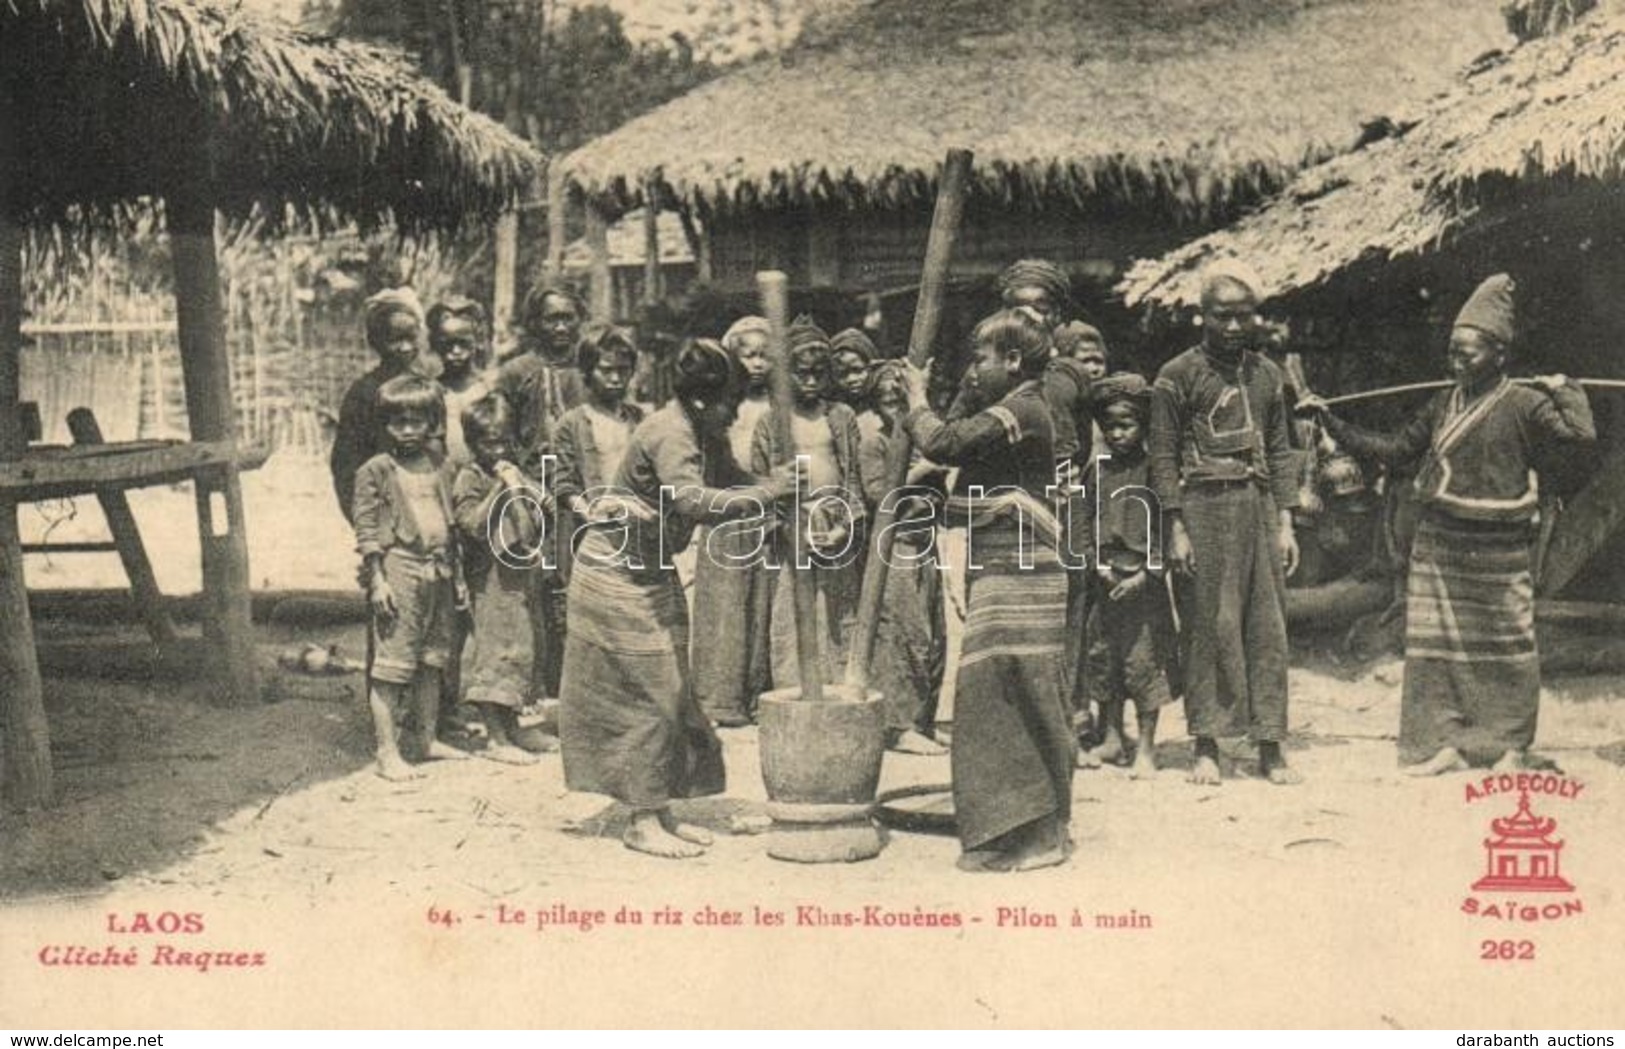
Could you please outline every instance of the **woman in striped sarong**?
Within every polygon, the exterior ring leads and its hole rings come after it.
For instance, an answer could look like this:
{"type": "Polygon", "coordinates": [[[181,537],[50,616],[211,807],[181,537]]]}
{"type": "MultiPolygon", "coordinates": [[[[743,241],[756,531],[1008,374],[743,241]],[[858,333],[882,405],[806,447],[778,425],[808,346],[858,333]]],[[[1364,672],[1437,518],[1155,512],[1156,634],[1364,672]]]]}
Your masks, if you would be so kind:
{"type": "Polygon", "coordinates": [[[725,780],[720,741],[693,696],[689,667],[689,615],[671,558],[686,547],[696,524],[760,510],[794,488],[786,476],[760,483],[735,464],[725,437],[743,388],[736,362],[715,342],[700,340],[680,352],[675,363],[675,399],[637,426],[623,456],[611,495],[588,507],[588,521],[597,521],[579,547],[568,591],[570,622],[562,674],[560,728],[565,779],[569,789],[610,795],[633,810],[623,841],[628,848],[671,859],[699,856],[711,840],[704,830],[678,822],[668,808],[671,799],[721,793],[725,780]]]}
{"type": "Polygon", "coordinates": [[[959,866],[969,870],[1020,871],[1061,864],[1069,853],[1070,788],[1075,746],[1062,691],[1067,578],[1058,556],[1059,528],[1045,491],[1053,482],[1053,426],[1039,381],[1052,352],[1048,328],[1025,308],[997,312],[976,327],[973,358],[964,388],[974,412],[947,423],[925,403],[925,374],[910,370],[912,410],[905,423],[922,454],[933,462],[960,467],[955,496],[949,503],[949,522],[967,528],[967,617],[955,690],[952,768],[955,815],[963,851],[959,866]]]}
{"type": "Polygon", "coordinates": [[[1527,766],[1536,728],[1540,684],[1534,625],[1530,548],[1538,502],[1534,458],[1537,442],[1586,443],[1596,438],[1589,405],[1580,386],[1560,375],[1536,378],[1532,386],[1514,385],[1505,374],[1513,333],[1512,279],[1501,274],[1484,281],[1458,316],[1449,343],[1448,362],[1455,384],[1394,435],[1374,434],[1334,418],[1317,398],[1305,398],[1299,408],[1320,411],[1331,435],[1352,453],[1397,464],[1421,458],[1414,488],[1423,513],[1411,551],[1407,590],[1406,657],[1399,744],[1400,761],[1412,775],[1433,775],[1489,763],[1502,770],[1527,766]]]}

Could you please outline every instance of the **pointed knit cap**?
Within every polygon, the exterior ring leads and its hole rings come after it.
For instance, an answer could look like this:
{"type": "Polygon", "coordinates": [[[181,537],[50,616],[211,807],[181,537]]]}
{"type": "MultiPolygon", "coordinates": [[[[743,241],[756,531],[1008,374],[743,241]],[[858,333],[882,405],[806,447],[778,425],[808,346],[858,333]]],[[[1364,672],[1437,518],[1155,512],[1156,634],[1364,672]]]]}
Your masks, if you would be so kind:
{"type": "Polygon", "coordinates": [[[1513,301],[1516,283],[1508,274],[1501,273],[1489,277],[1480,284],[1456,317],[1454,326],[1472,328],[1484,332],[1504,344],[1509,344],[1513,341],[1515,312],[1513,301]]]}

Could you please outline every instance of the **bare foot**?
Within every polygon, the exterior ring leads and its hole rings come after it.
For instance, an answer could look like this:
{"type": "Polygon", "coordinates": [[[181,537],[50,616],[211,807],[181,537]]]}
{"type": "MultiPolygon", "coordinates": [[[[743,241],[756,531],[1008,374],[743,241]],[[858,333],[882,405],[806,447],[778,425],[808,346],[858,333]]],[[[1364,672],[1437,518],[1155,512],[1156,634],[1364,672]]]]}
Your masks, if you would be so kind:
{"type": "Polygon", "coordinates": [[[945,746],[916,730],[911,729],[902,732],[889,748],[898,753],[919,756],[941,756],[948,752],[945,746]]]}
{"type": "Polygon", "coordinates": [[[1222,775],[1216,759],[1205,755],[1198,758],[1187,776],[1187,782],[1194,785],[1209,786],[1216,786],[1222,784],[1222,775]]]}
{"type": "Polygon", "coordinates": [[[1064,842],[1058,843],[1048,836],[1038,836],[1008,852],[999,854],[989,859],[986,865],[988,871],[1011,873],[1025,872],[1063,864],[1069,856],[1069,850],[1064,842]]]}
{"type": "Polygon", "coordinates": [[[994,849],[978,849],[963,852],[956,862],[956,866],[960,871],[970,873],[985,873],[992,869],[988,864],[1003,854],[994,849]]]}
{"type": "Polygon", "coordinates": [[[1415,777],[1435,776],[1450,772],[1467,770],[1470,766],[1456,748],[1447,746],[1434,755],[1431,759],[1421,763],[1407,766],[1403,770],[1405,774],[1415,777]]]}
{"type": "Polygon", "coordinates": [[[479,755],[491,761],[513,765],[532,765],[539,764],[540,760],[537,754],[530,752],[510,743],[498,743],[487,746],[479,755]]]}
{"type": "Polygon", "coordinates": [[[1108,735],[1101,745],[1093,750],[1093,754],[1099,763],[1118,765],[1125,764],[1126,755],[1121,737],[1113,733],[1108,735]]]}
{"type": "Polygon", "coordinates": [[[1526,752],[1518,749],[1509,749],[1492,765],[1492,771],[1499,772],[1510,772],[1528,769],[1529,765],[1526,752]]]}
{"type": "Polygon", "coordinates": [[[1144,780],[1156,778],[1158,769],[1152,752],[1152,748],[1142,745],[1136,755],[1129,772],[1129,779],[1144,780]]]}
{"type": "Polygon", "coordinates": [[[518,728],[511,736],[514,745],[531,754],[554,753],[559,749],[559,740],[534,726],[518,728]]]}
{"type": "Polygon", "coordinates": [[[1096,749],[1080,747],[1077,752],[1075,764],[1078,769],[1099,769],[1102,765],[1096,749]]]}
{"type": "Polygon", "coordinates": [[[623,843],[628,849],[663,858],[681,859],[698,857],[704,854],[704,848],[667,832],[661,825],[658,815],[654,813],[641,813],[633,818],[623,835],[623,843]]]}
{"type": "Polygon", "coordinates": [[[713,835],[708,831],[696,825],[680,822],[670,811],[662,811],[659,816],[659,825],[663,830],[681,840],[702,847],[708,847],[714,843],[713,835]]]}
{"type": "Polygon", "coordinates": [[[1269,782],[1275,785],[1297,785],[1303,783],[1304,779],[1301,773],[1284,763],[1273,765],[1266,770],[1266,775],[1269,782]]]}
{"type": "Polygon", "coordinates": [[[381,756],[377,759],[375,772],[380,778],[393,782],[400,782],[423,778],[423,773],[410,765],[397,756],[388,758],[381,756]]]}
{"type": "Polygon", "coordinates": [[[468,760],[471,756],[468,752],[439,740],[432,740],[425,749],[424,760],[430,761],[439,760],[468,760]]]}

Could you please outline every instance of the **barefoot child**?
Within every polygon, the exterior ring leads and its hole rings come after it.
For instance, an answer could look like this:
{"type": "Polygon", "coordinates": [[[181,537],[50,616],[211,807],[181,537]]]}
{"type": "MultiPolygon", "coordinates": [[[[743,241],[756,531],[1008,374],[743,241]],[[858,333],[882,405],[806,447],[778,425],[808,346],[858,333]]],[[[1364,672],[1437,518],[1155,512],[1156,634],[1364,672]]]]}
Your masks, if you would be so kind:
{"type": "Polygon", "coordinates": [[[388,779],[410,778],[416,774],[403,760],[395,728],[396,713],[410,714],[417,752],[423,759],[468,757],[464,752],[435,739],[442,673],[448,659],[453,630],[452,618],[459,614],[459,571],[450,492],[441,461],[429,443],[444,410],[441,389],[432,379],[403,374],[385,382],[378,391],[377,415],[390,442],[390,451],[370,458],[356,473],[353,522],[373,616],[369,700],[377,741],[378,774],[388,779]]]}
{"type": "Polygon", "coordinates": [[[1125,763],[1128,754],[1123,728],[1126,701],[1134,702],[1140,731],[1130,776],[1145,779],[1155,775],[1155,736],[1160,708],[1171,700],[1170,679],[1176,679],[1176,648],[1170,601],[1160,559],[1162,521],[1150,483],[1148,461],[1143,442],[1149,411],[1150,387],[1140,375],[1124,373],[1096,383],[1094,399],[1107,454],[1098,457],[1084,484],[1096,510],[1091,523],[1091,543],[1096,585],[1087,631],[1088,655],[1084,673],[1084,701],[1097,703],[1101,712],[1101,746],[1079,759],[1083,767],[1125,763]]]}
{"type": "Polygon", "coordinates": [[[844,671],[846,645],[861,583],[861,534],[858,527],[865,516],[858,467],[859,434],[855,414],[846,404],[830,399],[833,361],[829,337],[808,317],[799,318],[787,328],[785,339],[793,396],[791,428],[794,450],[779,447],[776,408],[770,409],[759,422],[752,453],[752,470],[764,477],[778,464],[804,458],[811,504],[802,511],[808,517],[810,569],[793,567],[788,533],[782,528],[778,537],[780,576],[773,595],[769,630],[774,687],[793,687],[799,680],[792,591],[782,573],[793,570],[811,570],[817,591],[818,617],[826,680],[837,680],[844,671]]]}
{"type": "Polygon", "coordinates": [[[566,412],[554,427],[554,446],[558,460],[551,490],[558,507],[558,551],[566,581],[580,523],[589,518],[588,499],[613,481],[633,431],[644,418],[643,410],[625,399],[637,362],[637,350],[629,329],[597,325],[583,334],[578,350],[579,368],[584,378],[587,400],[566,412]]]}
{"type": "Polygon", "coordinates": [[[593,508],[597,525],[589,528],[580,546],[569,589],[571,631],[567,642],[561,702],[561,731],[565,779],[570,790],[607,794],[633,810],[623,841],[628,848],[669,859],[702,855],[711,838],[705,831],[680,823],[669,809],[671,799],[720,793],[726,784],[720,741],[693,698],[688,667],[689,615],[672,558],[686,546],[696,523],[742,512],[751,500],[763,507],[793,490],[785,475],[763,487],[736,465],[725,440],[741,391],[741,377],[732,358],[714,341],[698,340],[680,350],[674,363],[674,400],[648,417],[634,432],[614,482],[619,500],[601,499],[593,508]]]}
{"type": "Polygon", "coordinates": [[[512,765],[534,763],[536,754],[555,749],[553,741],[538,731],[520,729],[517,710],[531,698],[532,642],[527,607],[529,562],[542,550],[546,495],[515,466],[515,418],[504,396],[492,393],[463,410],[462,428],[474,458],[459,468],[452,491],[453,508],[461,540],[473,611],[472,643],[465,667],[466,700],[479,709],[489,740],[483,756],[512,765]]]}
{"type": "Polygon", "coordinates": [[[1456,318],[1448,346],[1448,367],[1455,381],[1396,435],[1375,434],[1336,419],[1318,398],[1304,397],[1298,410],[1319,412],[1330,434],[1351,452],[1393,464],[1422,460],[1413,486],[1424,511],[1412,546],[1407,581],[1406,654],[1399,735],[1399,758],[1411,775],[1433,775],[1492,763],[1501,772],[1529,767],[1539,705],[1540,671],[1534,624],[1530,552],[1531,529],[1538,507],[1534,456],[1541,443],[1579,449],[1595,440],[1595,428],[1585,391],[1562,375],[1540,377],[1531,386],[1515,385],[1505,374],[1515,333],[1512,277],[1501,273],[1482,282],[1456,318]]]}
{"type": "Polygon", "coordinates": [[[925,373],[910,370],[912,411],[905,422],[922,454],[932,461],[961,468],[948,510],[950,523],[967,527],[967,616],[957,676],[952,764],[953,796],[964,870],[1019,871],[1060,864],[1067,859],[1074,744],[1061,690],[1067,579],[1058,554],[1059,526],[1047,494],[1053,482],[1053,429],[1039,381],[1053,351],[1048,327],[1027,309],[1005,309],[982,321],[973,332],[974,355],[964,387],[973,414],[947,423],[927,404],[925,373]]]}
{"type": "MultiPolygon", "coordinates": [[[[772,595],[771,576],[765,568],[765,521],[738,518],[713,527],[702,527],[697,534],[693,602],[694,619],[711,628],[691,649],[696,701],[718,727],[735,728],[750,724],[759,695],[771,687],[768,645],[769,610],[772,595]]],[[[769,354],[770,327],[765,317],[747,316],[734,323],[723,336],[722,344],[739,365],[745,384],[736,419],[729,429],[727,439],[736,463],[749,463],[758,423],[770,407],[771,364],[769,354]]]]}

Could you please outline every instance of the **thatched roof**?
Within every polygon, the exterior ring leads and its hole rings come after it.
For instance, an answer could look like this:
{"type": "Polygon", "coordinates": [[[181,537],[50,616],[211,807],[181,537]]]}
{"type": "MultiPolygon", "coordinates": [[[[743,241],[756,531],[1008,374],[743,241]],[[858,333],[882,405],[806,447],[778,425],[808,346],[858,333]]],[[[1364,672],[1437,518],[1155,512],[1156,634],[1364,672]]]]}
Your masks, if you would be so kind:
{"type": "Polygon", "coordinates": [[[925,198],[947,147],[968,146],[976,151],[976,188],[994,199],[1150,204],[1186,218],[1212,214],[1276,188],[1297,168],[1354,144],[1365,121],[1401,116],[1450,84],[1456,69],[1509,39],[1493,0],[905,0],[873,0],[782,55],[757,60],[590,143],[565,160],[577,187],[626,208],[639,198],[644,179],[658,172],[671,195],[713,209],[826,201],[891,206],[925,198]]]}
{"type": "Polygon", "coordinates": [[[291,211],[318,222],[395,220],[407,228],[451,226],[467,214],[493,214],[530,187],[539,160],[531,149],[492,121],[466,110],[414,72],[401,56],[369,45],[311,35],[277,22],[190,0],[0,0],[0,92],[9,92],[19,118],[24,212],[33,222],[58,223],[67,215],[105,215],[139,198],[163,196],[170,187],[202,185],[226,214],[241,217],[258,207],[272,217],[291,211]]]}
{"type": "Polygon", "coordinates": [[[1199,270],[1209,259],[1230,255],[1248,260],[1258,271],[1271,297],[1315,287],[1357,266],[1364,271],[1433,249],[1483,223],[1498,202],[1542,196],[1582,182],[1619,182],[1625,178],[1625,3],[1616,0],[1561,34],[1524,43],[1509,54],[1472,72],[1459,89],[1437,102],[1420,123],[1402,135],[1304,171],[1276,201],[1227,230],[1199,239],[1162,259],[1138,264],[1119,287],[1129,304],[1192,305],[1199,299],[1199,270]]]}

